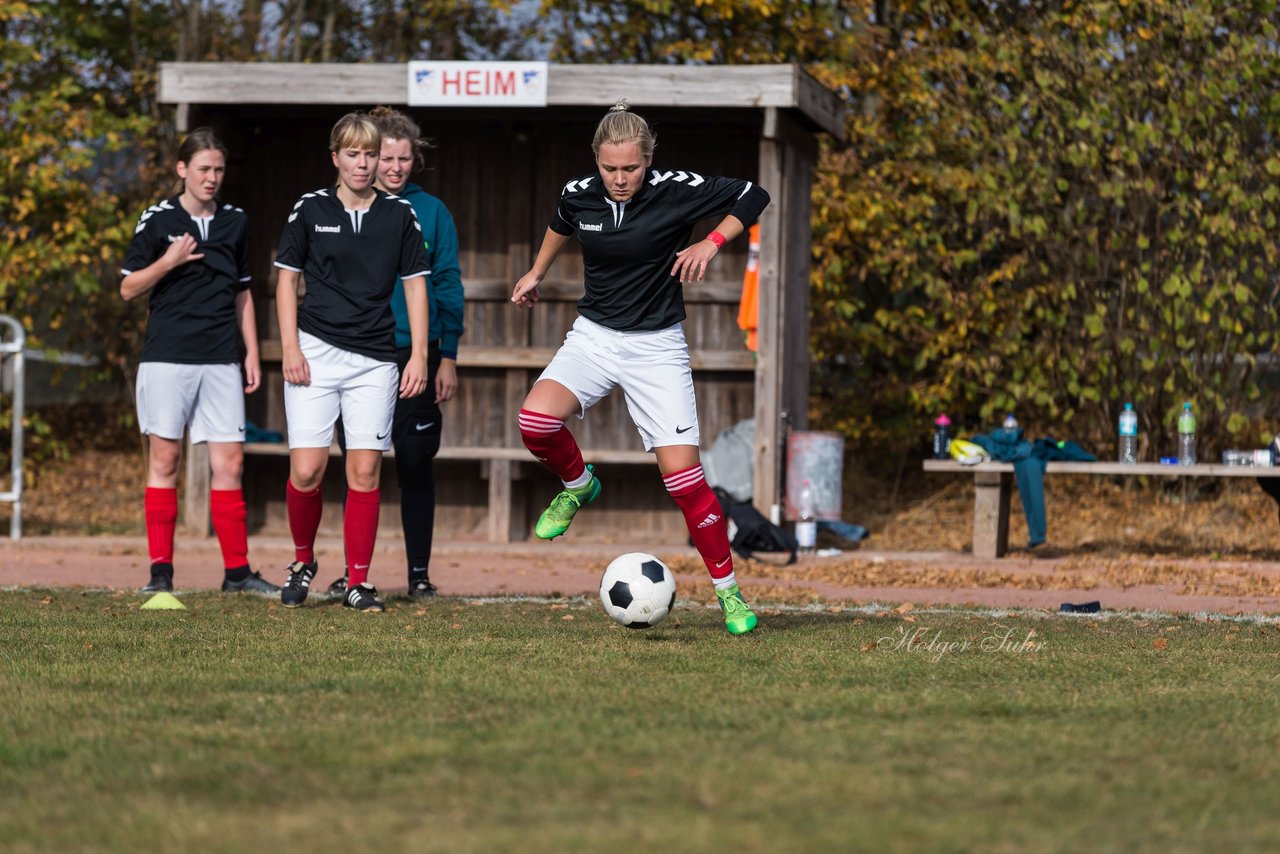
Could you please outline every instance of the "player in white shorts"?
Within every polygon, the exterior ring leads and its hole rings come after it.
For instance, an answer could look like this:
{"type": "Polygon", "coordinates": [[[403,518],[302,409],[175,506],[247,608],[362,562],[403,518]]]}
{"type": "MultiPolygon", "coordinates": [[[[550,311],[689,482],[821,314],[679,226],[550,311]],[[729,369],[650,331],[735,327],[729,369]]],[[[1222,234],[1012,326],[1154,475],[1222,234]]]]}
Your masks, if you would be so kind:
{"type": "Polygon", "coordinates": [[[291,212],[281,238],[275,264],[278,269],[277,299],[290,453],[290,476],[286,489],[287,511],[296,554],[280,597],[284,606],[297,607],[304,603],[317,570],[313,545],[323,508],[321,486],[339,414],[344,424],[348,491],[343,521],[348,585],[343,605],[367,613],[385,609],[368,577],[375,542],[380,506],[379,485],[382,453],[390,447],[395,399],[413,397],[426,390],[428,306],[425,281],[429,270],[421,231],[411,204],[374,186],[381,141],[378,127],[366,113],[351,113],[340,119],[331,132],[330,149],[338,175],[336,186],[305,194],[291,212]],[[391,299],[398,276],[403,279],[411,336],[411,352],[402,373],[398,368],[391,299]],[[296,286],[305,275],[306,295],[299,303],[296,286]]]}
{"type": "Polygon", "coordinates": [[[518,418],[522,439],[533,455],[562,480],[564,487],[538,521],[534,533],[547,540],[565,533],[578,509],[599,497],[601,485],[564,423],[569,416],[584,417],[586,410],[619,386],[647,450],[653,450],[667,490],[681,510],[693,541],[711,576],[729,633],[744,634],[758,624],[736,582],[724,513],[702,473],[698,449],[700,437],[688,349],[681,324],[685,318],[682,283],[701,280],[711,259],[725,243],[743,233],[769,202],[768,194],[750,181],[705,176],[687,171],[650,170],[655,139],[647,123],[620,101],[598,125],[592,144],[598,172],[567,182],[532,269],[516,283],[511,301],[529,307],[539,299],[538,287],[559,252],[575,234],[582,251],[585,290],[572,331],[524,401],[518,418]],[[724,219],[706,238],[682,249],[697,221],[721,214],[724,219]]]}
{"type": "Polygon", "coordinates": [[[210,512],[224,560],[223,591],[274,594],[280,590],[250,569],[247,557],[246,509],[241,488],[245,423],[243,396],[259,387],[260,371],[255,316],[249,286],[247,220],[242,209],[216,201],[225,173],[227,149],[208,127],[191,132],[180,146],[176,166],[183,192],[147,209],[141,216],[122,268],[121,294],[126,301],[149,295],[147,332],[136,383],[137,413],[141,432],[148,437],[149,466],[144,510],[152,573],[144,593],[173,590],[173,550],[177,513],[177,483],[184,429],[193,444],[208,443],[211,470],[210,512]]]}

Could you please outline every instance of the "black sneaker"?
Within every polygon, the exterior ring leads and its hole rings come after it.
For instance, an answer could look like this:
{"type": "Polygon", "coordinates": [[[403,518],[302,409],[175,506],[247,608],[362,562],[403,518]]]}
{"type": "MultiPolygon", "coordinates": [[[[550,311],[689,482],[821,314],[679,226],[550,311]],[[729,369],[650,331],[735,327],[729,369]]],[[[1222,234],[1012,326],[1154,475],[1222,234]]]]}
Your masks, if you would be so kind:
{"type": "Polygon", "coordinates": [[[220,588],[224,592],[245,592],[263,595],[274,595],[281,592],[281,588],[267,581],[257,572],[250,572],[246,577],[238,581],[233,581],[225,577],[220,588]]]}
{"type": "Polygon", "coordinates": [[[316,562],[306,563],[299,561],[295,561],[287,566],[288,577],[285,584],[281,590],[281,602],[286,607],[299,607],[304,603],[308,595],[310,584],[316,574],[317,566],[316,562]]]}
{"type": "Polygon", "coordinates": [[[331,596],[336,597],[343,597],[347,591],[348,585],[348,579],[345,574],[331,583],[327,589],[327,593],[331,596]]]}
{"type": "Polygon", "coordinates": [[[151,566],[151,574],[150,581],[140,591],[144,593],[172,592],[173,588],[172,580],[174,571],[172,564],[164,563],[158,563],[151,566]]]}
{"type": "Polygon", "coordinates": [[[437,588],[424,576],[417,578],[411,578],[409,585],[409,597],[412,599],[422,599],[437,596],[437,588]]]}
{"type": "Polygon", "coordinates": [[[344,600],[344,606],[358,611],[371,612],[381,612],[385,610],[383,603],[378,599],[377,590],[370,583],[367,582],[350,587],[344,600]]]}

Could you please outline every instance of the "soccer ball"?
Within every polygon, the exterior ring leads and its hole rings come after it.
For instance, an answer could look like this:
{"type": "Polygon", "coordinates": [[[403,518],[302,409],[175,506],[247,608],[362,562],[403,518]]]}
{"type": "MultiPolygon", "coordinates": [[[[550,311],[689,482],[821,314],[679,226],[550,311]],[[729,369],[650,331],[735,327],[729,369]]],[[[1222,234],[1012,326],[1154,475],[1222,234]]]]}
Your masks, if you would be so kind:
{"type": "Polygon", "coordinates": [[[670,570],[662,561],[650,554],[636,552],[624,554],[613,560],[602,574],[600,596],[606,612],[618,623],[629,628],[647,628],[656,625],[666,618],[674,604],[676,592],[675,580],[670,570]]]}

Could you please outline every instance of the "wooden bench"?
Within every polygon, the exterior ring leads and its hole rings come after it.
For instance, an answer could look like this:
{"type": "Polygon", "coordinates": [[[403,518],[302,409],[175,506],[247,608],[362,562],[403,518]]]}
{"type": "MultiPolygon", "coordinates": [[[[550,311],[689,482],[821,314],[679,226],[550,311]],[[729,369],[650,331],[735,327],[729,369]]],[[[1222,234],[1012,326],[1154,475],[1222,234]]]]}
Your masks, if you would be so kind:
{"type": "MultiPolygon", "coordinates": [[[[1014,468],[1012,463],[986,462],[974,465],[964,465],[951,460],[925,460],[923,466],[925,472],[972,473],[975,485],[973,543],[973,556],[983,558],[999,558],[1006,554],[1008,547],[1008,533],[1014,468]]],[[[1085,462],[1051,461],[1046,464],[1046,474],[1069,474],[1170,477],[1280,477],[1280,467],[1225,466],[1220,464],[1172,465],[1153,463],[1085,462]]]]}

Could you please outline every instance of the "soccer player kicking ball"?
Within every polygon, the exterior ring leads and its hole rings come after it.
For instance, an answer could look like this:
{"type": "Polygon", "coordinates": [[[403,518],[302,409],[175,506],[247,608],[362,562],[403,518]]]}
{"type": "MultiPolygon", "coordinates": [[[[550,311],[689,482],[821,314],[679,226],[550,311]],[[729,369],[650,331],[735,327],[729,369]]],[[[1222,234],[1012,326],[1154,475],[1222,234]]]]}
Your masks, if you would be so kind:
{"type": "Polygon", "coordinates": [[[330,153],[338,174],[336,186],[305,194],[295,205],[282,234],[275,264],[279,269],[277,296],[290,456],[290,474],[286,489],[287,512],[296,555],[280,597],[284,606],[303,605],[316,572],[314,542],[323,506],[321,486],[339,413],[344,423],[348,490],[344,518],[344,541],[349,583],[343,605],[359,611],[374,612],[385,610],[368,578],[380,510],[379,485],[382,453],[390,447],[395,399],[413,397],[426,390],[428,307],[425,281],[429,271],[421,230],[411,205],[374,187],[381,142],[379,128],[366,113],[351,113],[340,119],[331,132],[330,153]],[[398,369],[391,299],[398,275],[403,281],[411,340],[410,352],[402,372],[398,369]],[[306,293],[300,305],[296,289],[300,274],[305,276],[306,293]]]}
{"type": "Polygon", "coordinates": [[[749,633],[758,623],[736,584],[724,514],[702,473],[698,448],[700,437],[688,348],[681,323],[685,317],[682,284],[702,280],[708,263],[722,246],[754,222],[770,200],[766,191],[749,181],[649,169],[655,142],[650,126],[621,100],[599,123],[592,143],[598,173],[567,182],[532,269],[516,283],[511,301],[527,307],[539,300],[538,286],[570,236],[576,234],[584,258],[585,296],[578,304],[579,315],[561,348],[530,391],[519,413],[519,427],[525,446],[565,484],[538,521],[534,533],[547,540],[564,534],[579,508],[598,499],[602,487],[564,423],[572,414],[582,418],[588,409],[621,385],[630,414],[648,450],[654,451],[666,488],[683,513],[692,538],[712,578],[729,633],[749,633]],[[682,249],[697,221],[724,214],[722,222],[705,238],[682,249]]]}
{"type": "Polygon", "coordinates": [[[248,264],[247,219],[242,209],[216,200],[225,175],[227,149],[209,128],[191,132],[179,148],[175,170],[184,187],[180,194],[146,209],[139,220],[122,269],[121,295],[127,302],[149,294],[147,332],[136,382],[136,401],[140,431],[148,436],[149,462],[144,508],[152,575],[143,592],[153,593],[173,590],[173,556],[177,509],[177,485],[183,433],[188,427],[192,444],[207,443],[211,467],[211,517],[224,559],[223,591],[274,594],[280,589],[251,570],[247,558],[246,510],[241,485],[245,431],[244,396],[260,385],[260,363],[248,264]]]}

